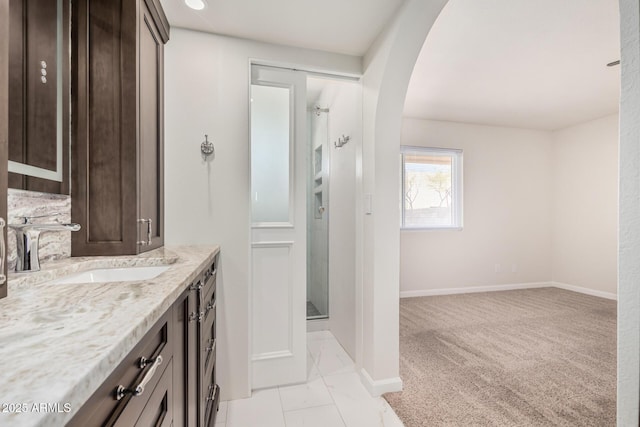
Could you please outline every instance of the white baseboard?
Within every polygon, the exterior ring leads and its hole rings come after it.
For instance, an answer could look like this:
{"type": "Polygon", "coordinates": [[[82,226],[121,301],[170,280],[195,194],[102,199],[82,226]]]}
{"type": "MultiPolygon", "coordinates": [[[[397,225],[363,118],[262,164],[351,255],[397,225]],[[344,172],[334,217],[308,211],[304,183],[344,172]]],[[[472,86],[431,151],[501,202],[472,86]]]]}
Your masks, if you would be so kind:
{"type": "Polygon", "coordinates": [[[374,397],[378,397],[385,393],[389,392],[393,392],[402,391],[403,385],[401,378],[399,377],[390,378],[382,380],[373,380],[373,379],[364,368],[359,371],[361,381],[370,394],[374,397]]]}
{"type": "Polygon", "coordinates": [[[554,287],[562,289],[613,300],[617,300],[617,295],[613,293],[595,290],[579,286],[558,282],[549,281],[551,282],[536,282],[516,284],[497,285],[461,288],[450,288],[408,291],[400,291],[400,298],[405,298],[427,296],[445,295],[487,292],[513,290],[529,289],[549,287],[554,287]]]}
{"type": "Polygon", "coordinates": [[[595,290],[588,288],[583,287],[559,282],[551,282],[550,285],[554,287],[567,290],[594,296],[612,300],[617,300],[617,294],[612,293],[608,292],[595,290]]]}
{"type": "Polygon", "coordinates": [[[459,288],[450,288],[434,289],[410,291],[400,291],[400,298],[404,298],[426,296],[446,295],[472,293],[487,292],[511,290],[516,290],[549,287],[553,286],[552,282],[532,282],[528,283],[496,285],[459,288]]]}
{"type": "Polygon", "coordinates": [[[316,320],[307,320],[307,332],[313,332],[329,330],[329,323],[328,319],[318,319],[316,320]]]}

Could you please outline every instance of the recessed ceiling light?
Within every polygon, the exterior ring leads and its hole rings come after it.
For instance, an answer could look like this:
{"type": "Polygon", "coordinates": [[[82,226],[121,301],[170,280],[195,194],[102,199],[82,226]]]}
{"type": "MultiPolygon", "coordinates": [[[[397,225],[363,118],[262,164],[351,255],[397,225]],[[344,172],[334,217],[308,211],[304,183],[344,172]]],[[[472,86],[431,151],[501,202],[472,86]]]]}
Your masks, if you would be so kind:
{"type": "Polygon", "coordinates": [[[189,7],[195,10],[201,10],[205,8],[206,4],[204,0],[185,0],[185,4],[189,7]]]}

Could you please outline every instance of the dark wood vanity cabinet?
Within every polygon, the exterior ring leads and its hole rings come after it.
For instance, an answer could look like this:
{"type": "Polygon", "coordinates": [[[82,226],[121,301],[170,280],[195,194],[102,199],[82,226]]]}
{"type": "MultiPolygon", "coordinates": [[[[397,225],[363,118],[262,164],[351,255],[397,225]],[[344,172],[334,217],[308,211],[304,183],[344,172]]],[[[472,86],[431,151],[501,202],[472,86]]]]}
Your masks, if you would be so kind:
{"type": "Polygon", "coordinates": [[[219,389],[216,382],[216,309],[217,305],[216,298],[216,275],[217,260],[206,270],[202,279],[202,285],[197,287],[200,310],[198,315],[197,330],[197,341],[199,346],[198,371],[198,386],[199,398],[198,417],[199,425],[208,427],[214,425],[219,401],[219,389]]]}
{"type": "Polygon", "coordinates": [[[173,420],[173,412],[174,388],[172,383],[174,366],[174,339],[172,310],[169,310],[151,329],[107,379],[67,425],[71,427],[110,426],[170,426],[173,420]],[[136,388],[143,384],[142,390],[136,388]]]}
{"type": "Polygon", "coordinates": [[[73,427],[112,426],[161,426],[184,427],[214,427],[221,392],[216,383],[216,279],[218,255],[205,268],[145,336],[74,416],[67,426],[73,427]],[[142,393],[135,392],[137,386],[144,383],[142,393]],[[154,369],[159,357],[163,358],[154,369]]]}
{"type": "Polygon", "coordinates": [[[218,256],[189,287],[175,305],[176,326],[175,331],[176,341],[176,357],[180,358],[183,369],[174,371],[174,383],[185,391],[181,399],[175,402],[175,411],[174,426],[199,427],[209,427],[214,425],[219,404],[220,392],[216,382],[216,289],[217,266],[218,256]]]}
{"type": "Polygon", "coordinates": [[[187,426],[198,426],[197,419],[198,393],[197,368],[198,354],[197,327],[192,318],[192,314],[198,312],[196,295],[191,288],[192,284],[189,289],[185,291],[174,305],[174,312],[176,352],[175,357],[177,367],[174,371],[174,386],[184,391],[181,397],[176,395],[174,409],[174,427],[187,426]]]}
{"type": "Polygon", "coordinates": [[[163,185],[164,99],[163,50],[169,36],[169,26],[159,0],[76,0],[72,6],[72,89],[72,115],[75,119],[72,128],[72,221],[82,225],[82,229],[72,235],[72,256],[135,254],[164,246],[163,185]]]}

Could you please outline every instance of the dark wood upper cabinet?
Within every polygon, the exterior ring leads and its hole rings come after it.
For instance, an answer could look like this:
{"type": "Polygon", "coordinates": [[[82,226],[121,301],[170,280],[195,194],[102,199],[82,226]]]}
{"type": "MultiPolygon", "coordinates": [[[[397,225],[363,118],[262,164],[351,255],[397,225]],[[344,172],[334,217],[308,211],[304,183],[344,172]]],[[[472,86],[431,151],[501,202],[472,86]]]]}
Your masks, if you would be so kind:
{"type": "Polygon", "coordinates": [[[168,41],[169,25],[158,0],[79,0],[73,2],[72,36],[72,115],[74,119],[72,130],[72,220],[82,225],[82,230],[72,235],[72,256],[137,254],[164,245],[163,148],[164,139],[163,58],[164,44],[168,41]]]}
{"type": "Polygon", "coordinates": [[[146,2],[142,1],[140,17],[140,60],[139,64],[140,76],[139,91],[140,95],[139,160],[138,164],[139,188],[139,218],[151,220],[149,229],[147,223],[141,223],[138,229],[139,234],[138,241],[146,241],[149,237],[147,233],[151,229],[151,247],[161,246],[163,239],[164,220],[163,216],[164,196],[164,158],[163,154],[164,128],[164,94],[163,89],[164,83],[163,66],[164,62],[163,47],[166,40],[162,36],[160,30],[161,26],[156,26],[153,12],[158,10],[154,7],[150,8],[146,2]]]}
{"type": "Polygon", "coordinates": [[[69,47],[70,41],[69,0],[9,0],[9,94],[9,130],[8,159],[13,162],[10,168],[8,187],[53,193],[69,193],[69,125],[69,47]]]}

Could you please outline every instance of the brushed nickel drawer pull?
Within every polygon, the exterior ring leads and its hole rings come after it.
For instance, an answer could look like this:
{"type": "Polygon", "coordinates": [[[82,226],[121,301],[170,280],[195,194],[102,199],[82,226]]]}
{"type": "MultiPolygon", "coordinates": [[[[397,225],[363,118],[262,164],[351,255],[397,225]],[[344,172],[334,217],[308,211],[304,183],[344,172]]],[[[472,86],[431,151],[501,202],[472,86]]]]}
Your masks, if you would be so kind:
{"type": "Polygon", "coordinates": [[[204,312],[194,312],[196,311],[189,313],[189,322],[191,322],[195,321],[200,322],[203,320],[204,316],[204,312]]]}
{"type": "Polygon", "coordinates": [[[198,322],[202,322],[203,318],[204,320],[205,312],[201,310],[204,304],[203,301],[203,286],[200,282],[199,285],[197,292],[198,292],[198,307],[199,311],[198,318],[198,322]]]}
{"type": "Polygon", "coordinates": [[[147,246],[152,245],[152,219],[148,218],[150,219],[138,219],[137,222],[140,223],[147,224],[147,240],[145,241],[138,241],[137,243],[138,245],[147,246]]]}
{"type": "Polygon", "coordinates": [[[153,377],[159,365],[161,365],[163,360],[160,355],[155,358],[148,371],[144,376],[140,383],[133,389],[128,389],[121,385],[118,385],[115,391],[115,399],[119,401],[127,394],[132,394],[132,396],[139,396],[143,394],[145,387],[153,377]]]}
{"type": "Polygon", "coordinates": [[[215,309],[217,303],[214,300],[213,302],[209,301],[205,309],[205,315],[207,315],[210,310],[215,309]]]}
{"type": "Polygon", "coordinates": [[[217,393],[218,386],[213,384],[209,385],[209,394],[206,399],[207,401],[211,401],[215,400],[217,393]]]}
{"type": "Polygon", "coordinates": [[[207,346],[205,349],[205,355],[206,353],[205,362],[205,367],[209,367],[209,362],[212,355],[215,354],[216,344],[216,340],[214,339],[208,339],[207,342],[207,346]]]}
{"type": "Polygon", "coordinates": [[[148,359],[144,357],[142,357],[140,358],[139,363],[138,365],[140,369],[144,369],[147,366],[155,362],[158,357],[162,358],[160,357],[162,356],[158,356],[155,358],[148,359]]]}

